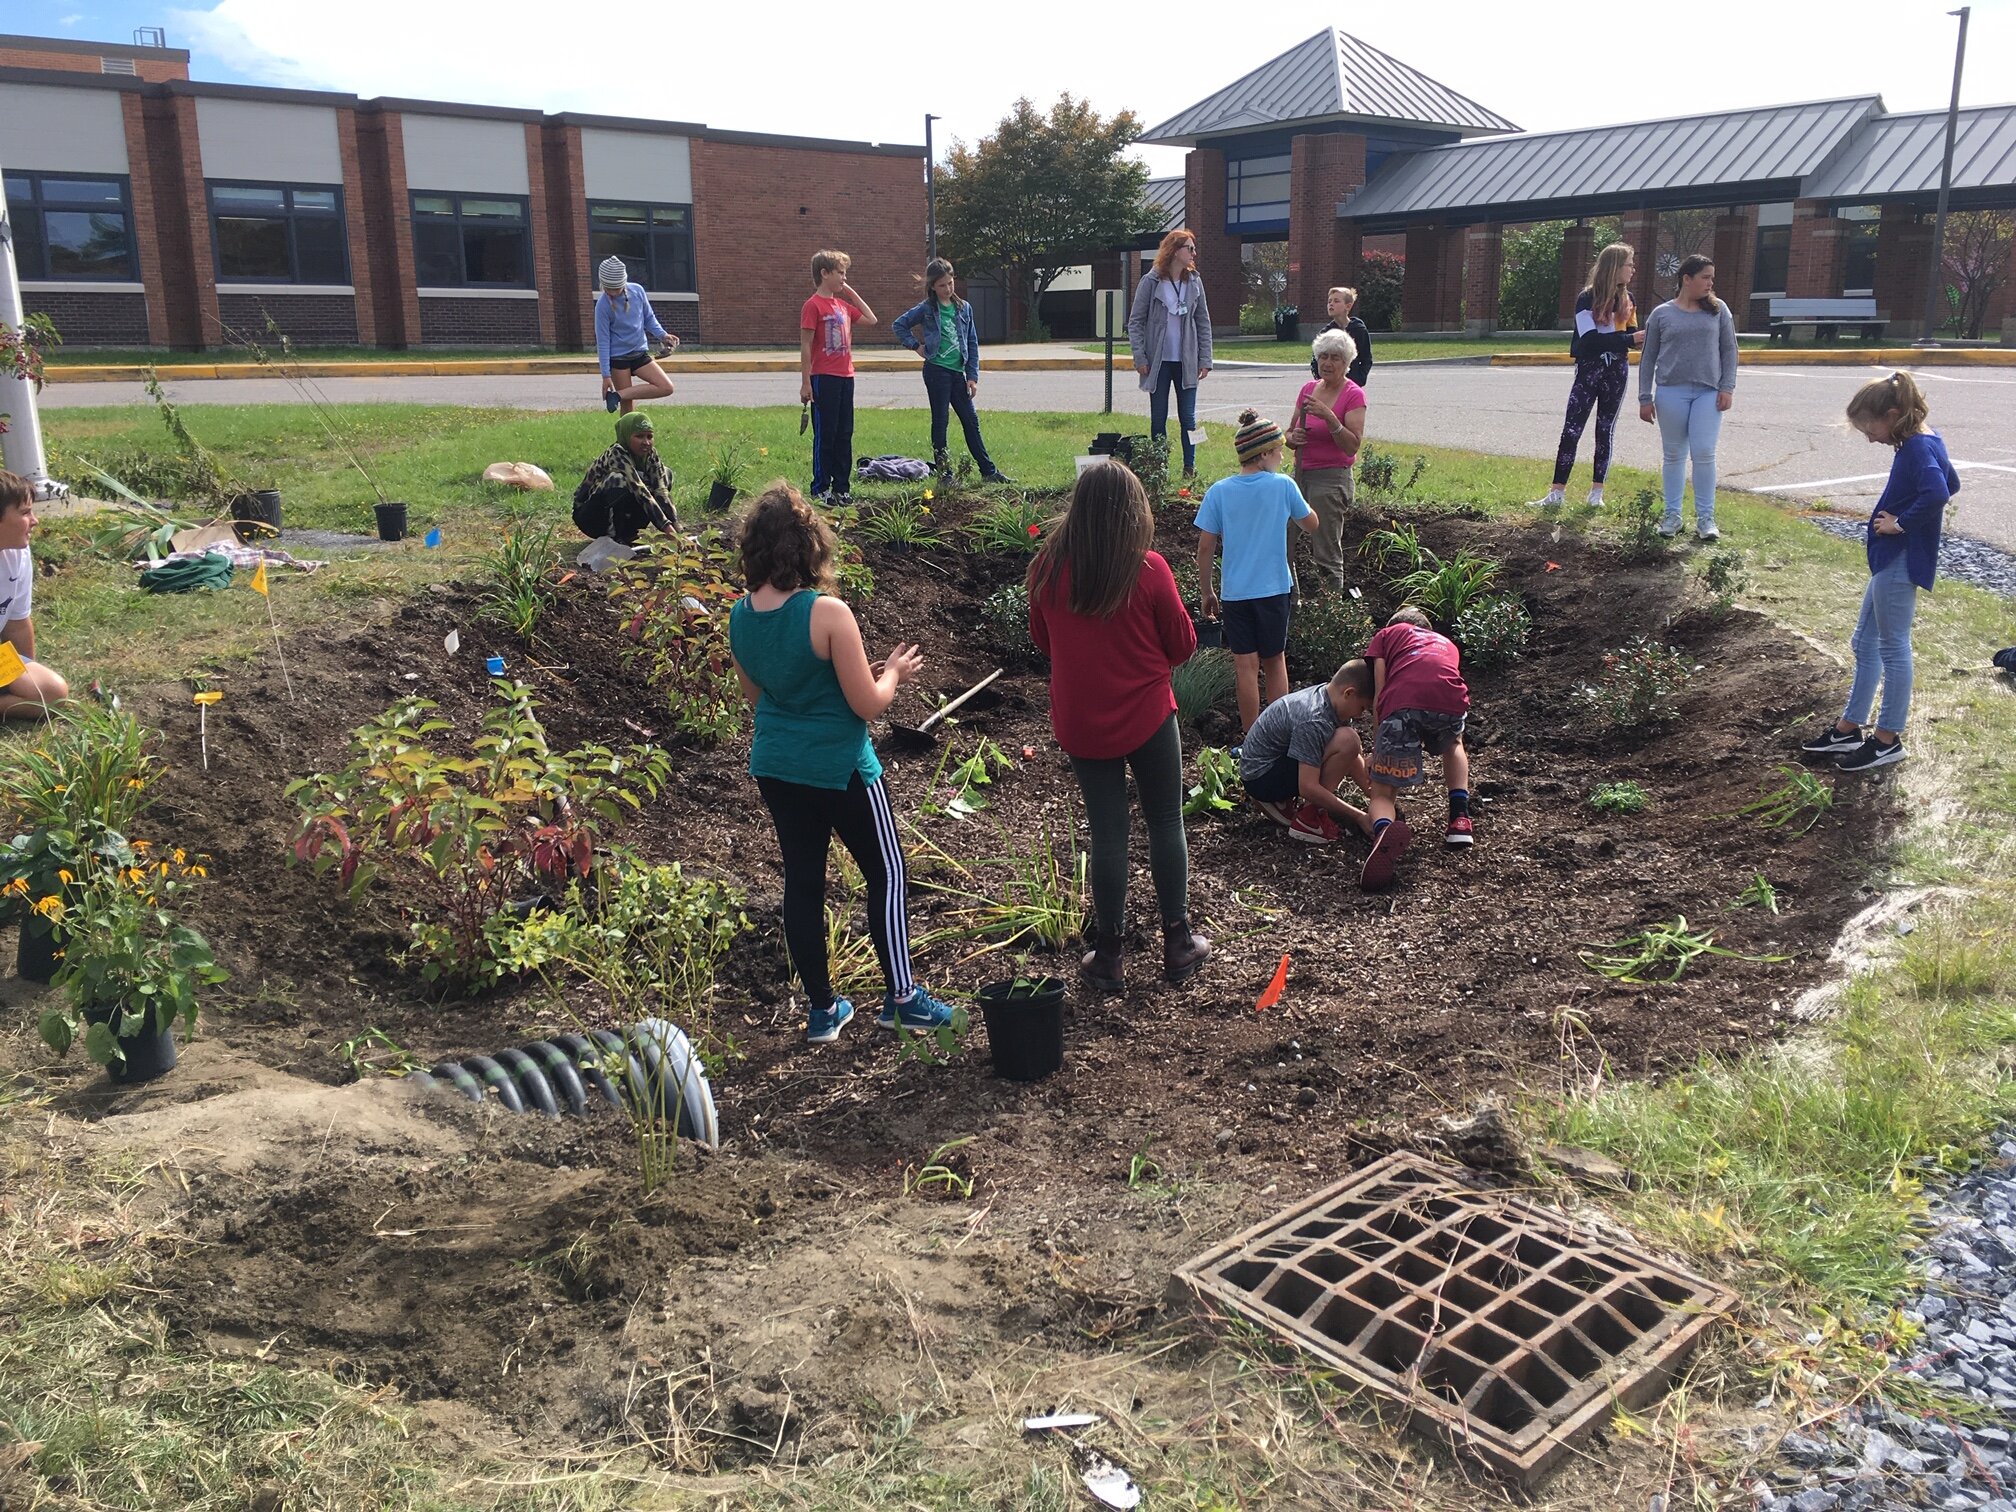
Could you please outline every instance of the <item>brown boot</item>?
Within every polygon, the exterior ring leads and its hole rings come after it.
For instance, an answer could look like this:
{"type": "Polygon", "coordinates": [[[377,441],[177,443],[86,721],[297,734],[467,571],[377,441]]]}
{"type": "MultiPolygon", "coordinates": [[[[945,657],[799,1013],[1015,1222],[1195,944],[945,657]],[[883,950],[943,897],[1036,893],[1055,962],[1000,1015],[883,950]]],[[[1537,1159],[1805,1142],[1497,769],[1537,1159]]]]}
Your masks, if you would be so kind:
{"type": "Polygon", "coordinates": [[[1198,973],[1210,955],[1211,947],[1208,939],[1191,931],[1190,920],[1186,917],[1172,923],[1164,923],[1164,970],[1166,979],[1179,985],[1198,973]]]}
{"type": "Polygon", "coordinates": [[[1081,957],[1081,974],[1086,986],[1099,993],[1110,994],[1123,992],[1125,987],[1123,956],[1125,938],[1123,934],[1100,931],[1096,934],[1094,948],[1081,957]]]}

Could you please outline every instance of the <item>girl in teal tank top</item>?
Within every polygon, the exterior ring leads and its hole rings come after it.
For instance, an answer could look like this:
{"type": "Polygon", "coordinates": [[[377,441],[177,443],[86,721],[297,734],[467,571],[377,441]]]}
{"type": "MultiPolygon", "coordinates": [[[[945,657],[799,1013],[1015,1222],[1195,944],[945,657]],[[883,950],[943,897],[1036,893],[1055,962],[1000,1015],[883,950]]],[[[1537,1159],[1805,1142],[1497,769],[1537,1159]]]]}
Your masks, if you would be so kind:
{"type": "Polygon", "coordinates": [[[915,644],[899,644],[878,670],[870,666],[853,611],[832,594],[835,541],[828,523],[790,485],[779,482],[764,492],[742,523],[740,553],[747,594],[732,607],[729,624],[731,648],[745,695],[756,707],[749,768],[777,827],[785,879],[783,909],[787,950],[809,997],[808,1041],[829,1043],[853,1014],[853,1005],[832,993],[826,950],[826,868],[831,837],[836,833],[858,865],[867,887],[870,930],[888,987],[879,1025],[930,1030],[951,1021],[952,1010],[916,986],[910,977],[904,862],[888,790],[866,729],[923,664],[915,644]]]}

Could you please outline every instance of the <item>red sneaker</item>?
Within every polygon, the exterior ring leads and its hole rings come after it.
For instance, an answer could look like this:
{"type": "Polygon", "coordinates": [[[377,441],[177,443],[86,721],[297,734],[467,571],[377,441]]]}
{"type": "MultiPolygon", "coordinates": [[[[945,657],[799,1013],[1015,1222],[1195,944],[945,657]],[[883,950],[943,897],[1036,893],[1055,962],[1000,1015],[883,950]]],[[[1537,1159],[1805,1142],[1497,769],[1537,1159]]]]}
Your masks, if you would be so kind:
{"type": "Polygon", "coordinates": [[[1453,848],[1471,846],[1474,842],[1473,826],[1471,818],[1467,814],[1450,817],[1445,837],[1445,845],[1453,848]]]}
{"type": "Polygon", "coordinates": [[[1312,804],[1304,803],[1297,810],[1289,827],[1291,839],[1310,844],[1328,844],[1336,842],[1340,837],[1340,831],[1334,819],[1325,811],[1312,804]]]}
{"type": "Polygon", "coordinates": [[[1297,805],[1293,800],[1278,802],[1256,798],[1252,800],[1257,808],[1271,820],[1279,825],[1292,828],[1297,805]]]}
{"type": "Polygon", "coordinates": [[[1403,819],[1396,819],[1378,832],[1361,873],[1361,889],[1368,891],[1377,891],[1389,885],[1393,878],[1395,867],[1411,842],[1411,832],[1403,819]]]}

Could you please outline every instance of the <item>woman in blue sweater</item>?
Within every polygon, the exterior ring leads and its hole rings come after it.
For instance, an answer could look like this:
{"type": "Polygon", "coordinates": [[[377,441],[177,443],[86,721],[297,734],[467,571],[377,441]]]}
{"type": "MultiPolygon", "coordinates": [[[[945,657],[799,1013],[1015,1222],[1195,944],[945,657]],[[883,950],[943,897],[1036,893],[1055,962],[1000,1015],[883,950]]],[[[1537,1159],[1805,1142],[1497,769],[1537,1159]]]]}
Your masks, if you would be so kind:
{"type": "Polygon", "coordinates": [[[679,346],[679,338],[663,329],[642,286],[629,281],[624,259],[613,255],[605,259],[597,270],[602,289],[596,300],[594,318],[603,397],[607,411],[630,414],[636,401],[668,397],[674,392],[674,384],[654,358],[646,338],[666,355],[679,346]]]}
{"type": "Polygon", "coordinates": [[[930,411],[934,473],[948,474],[949,411],[957,413],[969,453],[985,482],[1006,483],[1012,481],[995,466],[984,445],[974,403],[979,380],[979,353],[972,305],[957,297],[954,267],[946,258],[932,258],[925,269],[926,298],[895,319],[891,331],[901,344],[924,357],[923,374],[930,411]]]}
{"type": "Polygon", "coordinates": [[[1863,384],[1846,407],[1849,420],[1871,442],[1892,447],[1897,454],[1868,526],[1867,559],[1871,575],[1853,637],[1854,679],[1844,712],[1838,720],[1801,746],[1806,756],[1836,758],[1839,771],[1862,772],[1899,762],[1906,756],[1901,738],[1913,686],[1912,628],[1918,591],[1934,588],[1945,507],[1961,483],[1940,437],[1928,428],[1928,402],[1911,375],[1900,372],[1863,384]],[[1874,729],[1865,732],[1880,681],[1882,698],[1874,729]]]}

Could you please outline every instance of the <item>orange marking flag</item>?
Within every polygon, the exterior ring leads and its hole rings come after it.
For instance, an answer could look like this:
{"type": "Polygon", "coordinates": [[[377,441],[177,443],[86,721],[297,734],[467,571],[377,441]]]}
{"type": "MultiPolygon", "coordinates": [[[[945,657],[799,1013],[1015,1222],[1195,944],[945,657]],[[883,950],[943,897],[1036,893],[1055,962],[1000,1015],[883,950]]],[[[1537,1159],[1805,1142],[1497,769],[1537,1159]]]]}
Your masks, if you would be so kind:
{"type": "Polygon", "coordinates": [[[1276,1005],[1283,995],[1287,981],[1290,959],[1289,954],[1284,954],[1272,979],[1256,1001],[1255,1011],[1260,1012],[1276,1005]]]}

